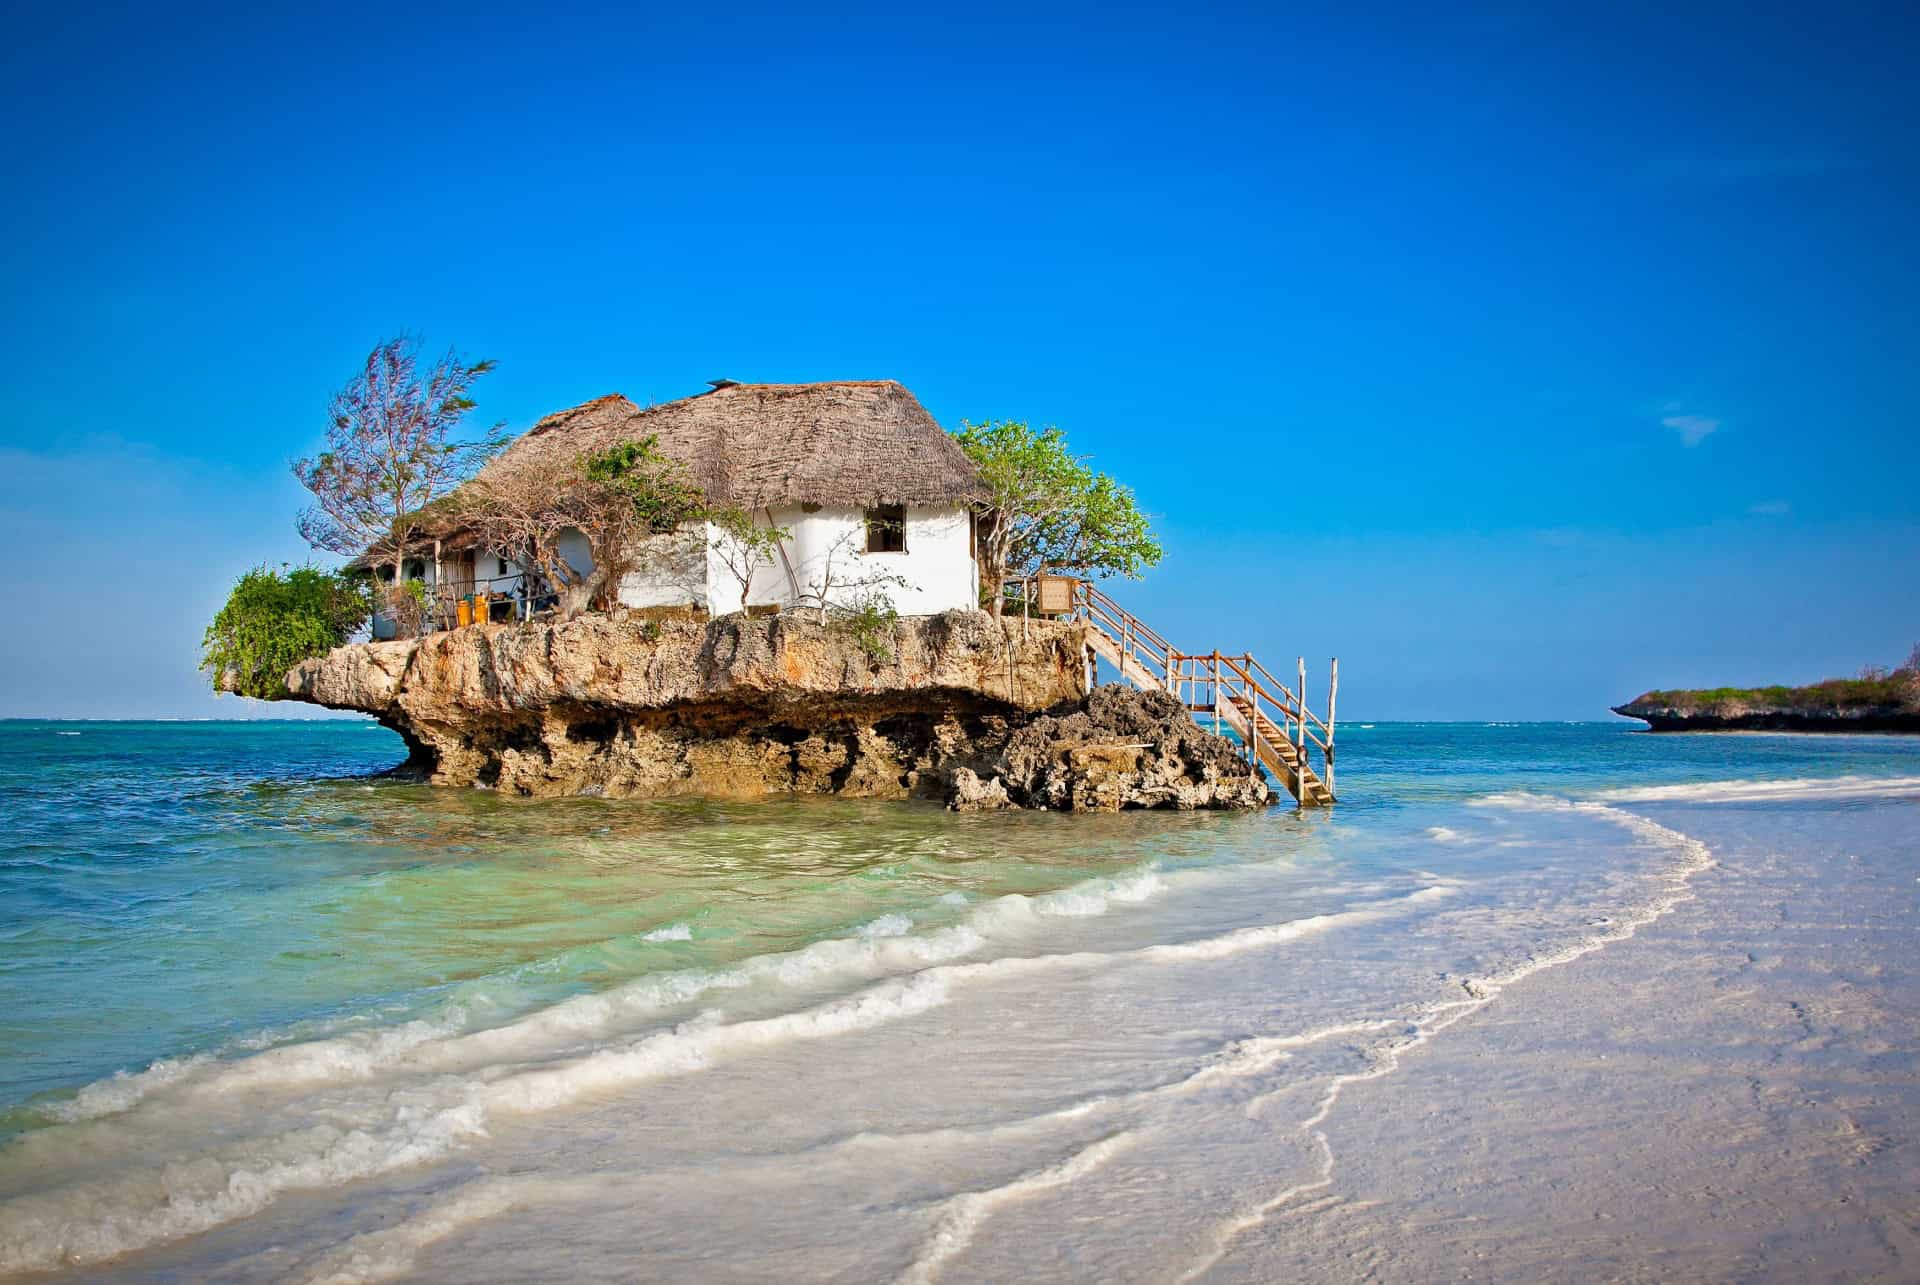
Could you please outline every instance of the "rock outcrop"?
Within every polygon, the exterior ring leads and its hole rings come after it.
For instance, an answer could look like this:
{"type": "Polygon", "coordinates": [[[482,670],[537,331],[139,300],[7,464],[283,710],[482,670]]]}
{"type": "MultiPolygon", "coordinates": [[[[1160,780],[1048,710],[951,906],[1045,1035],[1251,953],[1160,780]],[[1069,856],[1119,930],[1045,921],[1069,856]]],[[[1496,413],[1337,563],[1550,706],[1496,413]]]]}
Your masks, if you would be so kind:
{"type": "Polygon", "coordinates": [[[290,698],[371,714],[406,740],[412,768],[439,785],[483,785],[519,795],[746,796],[791,792],[940,799],[965,808],[1008,806],[1101,810],[1135,807],[1253,807],[1267,802],[1267,786],[1226,741],[1202,730],[1172,697],[1110,689],[1088,692],[1083,625],[999,620],[978,611],[900,619],[886,636],[861,637],[805,611],[766,617],[729,616],[709,623],[588,616],[571,622],[472,627],[413,640],[351,645],[302,664],[287,676],[290,698]]]}
{"type": "Polygon", "coordinates": [[[1065,713],[1040,715],[1014,730],[996,752],[998,772],[985,780],[959,781],[950,802],[956,809],[975,810],[1009,806],[1078,811],[1119,810],[1132,807],[1213,808],[1251,808],[1270,801],[1266,780],[1248,767],[1232,743],[1200,728],[1184,705],[1167,693],[1108,686],[1094,690],[1080,707],[1065,713]]]}

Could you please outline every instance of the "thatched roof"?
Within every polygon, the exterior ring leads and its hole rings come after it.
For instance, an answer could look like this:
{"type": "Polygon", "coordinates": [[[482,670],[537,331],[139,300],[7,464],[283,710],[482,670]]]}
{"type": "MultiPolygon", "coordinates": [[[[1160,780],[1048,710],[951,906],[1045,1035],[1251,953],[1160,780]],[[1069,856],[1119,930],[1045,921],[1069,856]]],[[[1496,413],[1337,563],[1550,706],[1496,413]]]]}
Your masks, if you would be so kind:
{"type": "Polygon", "coordinates": [[[655,437],[660,452],[681,467],[712,503],[752,508],[799,503],[866,506],[880,504],[959,505],[983,497],[973,463],[908,390],[895,381],[838,381],[808,384],[730,384],[693,397],[644,408],[615,393],[545,417],[487,467],[506,471],[525,461],[550,459],[554,451],[576,456],[623,441],[655,437]]]}

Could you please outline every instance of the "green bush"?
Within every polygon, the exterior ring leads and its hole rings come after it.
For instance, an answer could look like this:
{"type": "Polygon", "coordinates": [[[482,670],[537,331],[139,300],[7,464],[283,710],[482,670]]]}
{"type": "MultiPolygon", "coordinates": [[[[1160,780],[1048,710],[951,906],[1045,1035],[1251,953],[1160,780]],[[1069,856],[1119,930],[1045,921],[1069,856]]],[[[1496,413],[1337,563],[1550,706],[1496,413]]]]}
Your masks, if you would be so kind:
{"type": "Polygon", "coordinates": [[[833,607],[830,620],[834,631],[848,638],[876,665],[892,659],[894,631],[900,617],[889,596],[882,591],[875,590],[861,596],[851,605],[833,607]]]}
{"type": "Polygon", "coordinates": [[[286,697],[285,676],[298,662],[325,654],[343,643],[367,623],[373,608],[372,588],[368,580],[305,566],[282,572],[261,566],[244,574],[204,635],[202,669],[209,674],[215,689],[267,700],[286,697]]]}
{"type": "Polygon", "coordinates": [[[1777,685],[1760,688],[1732,688],[1654,691],[1641,698],[1643,702],[1683,709],[1706,710],[1729,705],[1761,706],[1806,713],[1845,709],[1901,705],[1915,699],[1914,683],[1905,675],[1895,674],[1882,678],[1832,679],[1798,688],[1777,685]]]}

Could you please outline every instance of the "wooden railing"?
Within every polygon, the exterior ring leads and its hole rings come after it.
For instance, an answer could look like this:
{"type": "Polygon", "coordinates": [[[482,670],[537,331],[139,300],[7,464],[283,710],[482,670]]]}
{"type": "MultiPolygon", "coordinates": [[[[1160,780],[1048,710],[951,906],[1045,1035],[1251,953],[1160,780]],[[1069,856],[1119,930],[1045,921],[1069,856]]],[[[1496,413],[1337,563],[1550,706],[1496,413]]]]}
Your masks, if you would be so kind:
{"type": "Polygon", "coordinates": [[[1241,737],[1248,758],[1275,768],[1303,806],[1332,803],[1335,774],[1335,711],[1339,678],[1338,659],[1331,661],[1325,719],[1306,706],[1307,676],[1304,657],[1298,659],[1295,686],[1287,686],[1250,653],[1186,652],[1174,647],[1165,637],[1085,579],[1042,575],[1010,579],[1003,587],[1006,608],[1027,616],[1049,606],[1046,616],[1084,620],[1104,638],[1109,661],[1134,686],[1166,690],[1197,713],[1211,713],[1215,732],[1225,723],[1241,737]],[[1320,772],[1312,770],[1310,751],[1319,751],[1320,772]],[[1063,596],[1060,584],[1046,585],[1048,579],[1071,581],[1063,596]]]}
{"type": "MultiPolygon", "coordinates": [[[[472,579],[450,577],[427,587],[428,603],[423,625],[425,632],[441,632],[459,626],[460,603],[467,602],[469,619],[479,622],[491,621],[498,622],[527,619],[554,605],[557,598],[540,577],[527,573],[472,579]]],[[[384,621],[388,613],[383,610],[376,613],[384,621]]]]}

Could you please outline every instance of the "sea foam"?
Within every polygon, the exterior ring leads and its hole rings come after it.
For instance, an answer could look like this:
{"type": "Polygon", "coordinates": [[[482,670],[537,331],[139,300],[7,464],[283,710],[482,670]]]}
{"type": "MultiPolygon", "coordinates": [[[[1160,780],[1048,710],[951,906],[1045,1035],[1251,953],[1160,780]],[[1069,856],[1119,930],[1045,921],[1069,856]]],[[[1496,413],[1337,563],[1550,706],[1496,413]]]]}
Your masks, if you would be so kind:
{"type": "MultiPolygon", "coordinates": [[[[235,1063],[195,1066],[199,1084],[175,1074],[147,1083],[154,1102],[129,1107],[124,1144],[142,1156],[152,1154],[152,1131],[176,1120],[182,1095],[328,1086],[328,1115],[340,1122],[235,1138],[153,1168],[132,1164],[0,1204],[0,1270],[28,1270],[97,1262],[257,1213],[287,1191],[329,1187],[441,1159],[485,1133],[495,1117],[547,1111],[665,1077],[698,1073],[719,1061],[790,1043],[830,1039],[915,1016],[947,1002],[955,987],[1007,980],[1056,969],[1097,969],[1128,962],[1161,965],[1218,959],[1405,912],[1451,895],[1439,886],[1343,911],[1129,950],[1064,952],[959,962],[997,933],[1016,931],[1048,917],[1076,918],[1149,898],[1168,886],[1168,878],[1147,872],[1036,897],[1006,896],[976,908],[963,923],[925,934],[831,940],[787,955],[760,957],[718,972],[688,971],[625,987],[624,1002],[642,1009],[756,981],[812,986],[833,975],[856,978],[891,973],[840,999],[772,1016],[730,1021],[717,1010],[629,1039],[617,1035],[622,999],[586,995],[499,1028],[450,1036],[419,1023],[381,1038],[337,1039],[269,1051],[235,1063]],[[410,1073],[382,1086],[375,1071],[410,1073]]],[[[40,1151],[57,1146],[56,1128],[32,1139],[40,1151]]],[[[112,1136],[97,1133],[92,1145],[112,1149],[112,1136]]],[[[265,1102],[260,1118],[273,1120],[273,1102],[265,1102]]]]}

